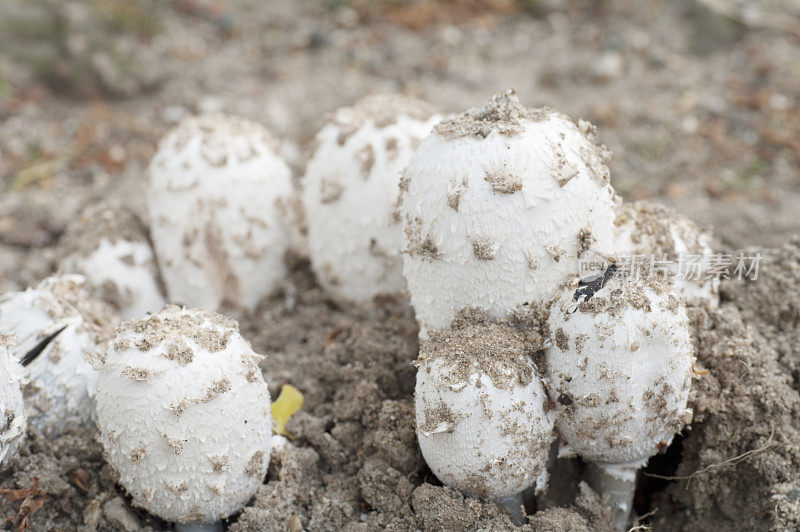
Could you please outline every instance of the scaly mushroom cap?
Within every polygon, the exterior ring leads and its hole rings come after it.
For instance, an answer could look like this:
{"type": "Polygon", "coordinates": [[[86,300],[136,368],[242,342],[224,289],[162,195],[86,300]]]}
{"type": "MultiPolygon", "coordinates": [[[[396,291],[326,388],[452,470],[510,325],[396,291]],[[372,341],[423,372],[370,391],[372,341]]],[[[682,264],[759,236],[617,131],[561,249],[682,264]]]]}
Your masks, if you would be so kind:
{"type": "Polygon", "coordinates": [[[166,520],[181,523],[204,523],[217,521],[239,510],[255,493],[265,476],[270,456],[272,429],[269,392],[258,365],[259,357],[239,333],[237,323],[217,313],[167,306],[160,312],[137,321],[126,322],[118,328],[107,354],[92,361],[99,374],[97,398],[97,423],[108,462],[119,475],[119,481],[131,495],[134,503],[166,520]]]}
{"type": "Polygon", "coordinates": [[[90,297],[87,292],[85,279],[78,275],[57,275],[44,280],[37,287],[21,292],[6,293],[0,299],[0,333],[17,335],[18,344],[10,348],[10,352],[18,360],[51,335],[58,333],[46,346],[42,352],[24,367],[24,375],[29,382],[24,386],[25,402],[30,424],[48,436],[54,437],[66,430],[88,426],[93,414],[93,398],[96,388],[96,375],[84,358],[104,348],[118,320],[117,315],[111,307],[90,297]]]}
{"type": "Polygon", "coordinates": [[[643,461],[667,447],[675,434],[691,419],[691,410],[686,408],[691,385],[693,354],[687,315],[672,281],[661,276],[626,277],[618,274],[610,276],[605,285],[587,299],[585,295],[575,296],[587,290],[575,281],[568,283],[551,308],[549,328],[554,340],[546,355],[548,390],[556,405],[558,431],[569,446],[585,459],[593,462],[616,463],[643,461]]]}
{"type": "Polygon", "coordinates": [[[27,418],[25,414],[21,386],[21,381],[23,369],[19,362],[9,353],[9,346],[14,344],[16,340],[13,336],[0,335],[0,419],[3,423],[0,427],[0,466],[14,455],[21,440],[25,434],[27,426],[27,418]]]}
{"type": "Polygon", "coordinates": [[[304,182],[303,200],[308,231],[310,258],[321,284],[335,296],[346,301],[367,301],[379,294],[395,294],[405,292],[406,284],[402,272],[402,227],[397,213],[398,187],[403,170],[420,142],[429,135],[433,126],[440,118],[429,105],[415,99],[397,95],[380,95],[363,98],[354,106],[339,109],[316,137],[317,148],[308,164],[304,182]]]}
{"type": "Polygon", "coordinates": [[[102,205],[88,208],[69,226],[60,242],[59,270],[66,273],[77,273],[86,277],[93,296],[109,303],[116,308],[122,319],[132,319],[160,309],[164,306],[165,300],[159,288],[158,275],[154,257],[144,229],[132,211],[124,207],[102,205]]]}
{"type": "Polygon", "coordinates": [[[651,256],[658,260],[669,260],[669,269],[676,274],[676,287],[680,295],[690,304],[705,303],[713,308],[719,305],[718,287],[720,282],[710,269],[713,252],[711,247],[712,237],[711,233],[702,231],[694,222],[669,208],[646,200],[623,204],[618,210],[615,225],[614,251],[618,256],[635,255],[637,260],[648,260],[651,256]]]}
{"type": "Polygon", "coordinates": [[[520,335],[511,328],[495,324],[483,323],[447,331],[436,331],[421,346],[415,394],[417,433],[421,451],[431,470],[443,483],[468,495],[485,498],[500,498],[515,495],[535,484],[540,490],[546,485],[547,473],[545,467],[553,437],[553,422],[544,412],[545,392],[520,335]]]}
{"type": "Polygon", "coordinates": [[[494,96],[484,108],[476,109],[437,125],[413,156],[401,182],[400,212],[403,220],[405,240],[404,271],[423,338],[428,330],[446,328],[460,308],[479,307],[500,318],[522,303],[545,301],[555,296],[558,287],[578,271],[578,257],[611,249],[615,196],[604,161],[608,152],[595,144],[593,131],[589,123],[574,124],[568,117],[549,109],[525,109],[511,90],[494,96]]]}
{"type": "Polygon", "coordinates": [[[298,228],[298,206],[288,167],[278,154],[275,139],[262,125],[241,118],[215,114],[188,119],[173,130],[162,140],[149,168],[148,205],[152,237],[170,301],[197,307],[217,309],[227,305],[253,309],[260,299],[276,289],[286,273],[284,257],[298,228]]]}

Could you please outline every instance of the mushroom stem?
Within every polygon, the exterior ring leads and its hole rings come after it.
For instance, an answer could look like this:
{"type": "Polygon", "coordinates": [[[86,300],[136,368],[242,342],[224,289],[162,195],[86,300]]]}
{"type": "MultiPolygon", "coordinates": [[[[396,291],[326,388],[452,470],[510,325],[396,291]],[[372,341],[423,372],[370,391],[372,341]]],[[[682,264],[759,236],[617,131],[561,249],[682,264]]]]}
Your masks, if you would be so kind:
{"type": "Polygon", "coordinates": [[[613,520],[618,531],[626,531],[633,502],[638,471],[642,465],[641,461],[616,464],[598,463],[590,463],[587,468],[586,479],[592,488],[599,493],[611,510],[613,520]]]}
{"type": "Polygon", "coordinates": [[[183,524],[179,523],[175,523],[175,532],[222,532],[224,529],[221,519],[217,521],[210,523],[187,523],[183,524]]]}
{"type": "Polygon", "coordinates": [[[518,526],[524,524],[526,519],[525,515],[523,497],[522,493],[510,496],[498,498],[495,501],[496,504],[507,511],[510,515],[513,523],[518,526]]]}

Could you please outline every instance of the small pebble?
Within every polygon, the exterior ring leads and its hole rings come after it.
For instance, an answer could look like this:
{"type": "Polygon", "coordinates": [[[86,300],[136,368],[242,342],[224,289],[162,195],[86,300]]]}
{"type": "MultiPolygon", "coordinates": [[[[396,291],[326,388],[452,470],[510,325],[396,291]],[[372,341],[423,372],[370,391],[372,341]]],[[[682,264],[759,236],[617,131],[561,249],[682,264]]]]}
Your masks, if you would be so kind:
{"type": "Polygon", "coordinates": [[[599,55],[596,59],[591,68],[593,76],[600,81],[609,82],[618,78],[623,74],[624,68],[624,60],[621,54],[616,51],[606,51],[599,55]]]}
{"type": "Polygon", "coordinates": [[[84,525],[94,531],[99,524],[102,514],[100,500],[95,499],[88,504],[84,510],[83,515],[84,525]]]}
{"type": "Polygon", "coordinates": [[[124,500],[118,496],[103,505],[103,513],[108,521],[126,532],[135,532],[140,530],[140,525],[137,519],[131,512],[124,500]]]}

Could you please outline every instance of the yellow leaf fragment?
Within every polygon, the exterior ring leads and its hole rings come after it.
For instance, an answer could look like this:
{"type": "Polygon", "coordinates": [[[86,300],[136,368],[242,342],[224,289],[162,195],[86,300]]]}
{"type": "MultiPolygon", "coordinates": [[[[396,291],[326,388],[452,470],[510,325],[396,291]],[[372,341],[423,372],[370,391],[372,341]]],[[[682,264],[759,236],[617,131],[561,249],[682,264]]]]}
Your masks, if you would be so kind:
{"type": "Polygon", "coordinates": [[[298,389],[289,384],[284,384],[278,397],[271,405],[271,410],[274,422],[276,432],[281,435],[287,437],[291,437],[290,433],[285,429],[292,415],[302,408],[303,404],[303,395],[298,389]]]}

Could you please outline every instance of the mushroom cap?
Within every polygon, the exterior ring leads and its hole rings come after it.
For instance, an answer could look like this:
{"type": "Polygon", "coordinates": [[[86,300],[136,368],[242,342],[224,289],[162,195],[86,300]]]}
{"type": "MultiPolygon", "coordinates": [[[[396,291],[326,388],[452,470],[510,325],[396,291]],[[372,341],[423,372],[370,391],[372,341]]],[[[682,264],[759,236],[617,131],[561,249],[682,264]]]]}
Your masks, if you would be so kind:
{"type": "Polygon", "coordinates": [[[484,107],[438,124],[410,160],[401,184],[400,212],[404,223],[404,272],[423,338],[428,330],[446,328],[462,307],[482,307],[494,317],[503,317],[522,303],[548,301],[556,295],[558,287],[578,271],[578,258],[588,253],[607,251],[611,248],[615,197],[604,160],[608,152],[595,144],[592,129],[587,123],[575,124],[568,117],[549,109],[528,110],[521,106],[513,91],[497,95],[484,107]]]}
{"type": "Polygon", "coordinates": [[[380,95],[365,97],[353,106],[338,109],[316,136],[316,149],[308,164],[304,180],[303,201],[308,232],[310,260],[323,287],[340,299],[347,301],[368,301],[377,295],[404,293],[406,285],[402,272],[402,227],[396,211],[402,172],[419,143],[430,134],[433,126],[440,118],[431,107],[419,100],[399,95],[380,95]]]}
{"type": "Polygon", "coordinates": [[[19,342],[9,350],[18,361],[29,351],[47,337],[63,329],[31,363],[24,367],[24,375],[29,382],[24,386],[25,402],[30,424],[47,436],[54,437],[66,430],[88,425],[93,415],[93,398],[96,388],[96,375],[84,357],[103,349],[118,319],[113,309],[107,305],[91,298],[87,293],[85,279],[78,275],[57,275],[44,280],[37,287],[21,292],[11,292],[0,296],[0,334],[15,334],[19,342]]]}
{"type": "Polygon", "coordinates": [[[506,327],[486,325],[432,333],[430,340],[423,342],[418,368],[415,395],[417,433],[421,451],[432,472],[445,484],[471,496],[486,498],[500,498],[515,495],[536,484],[538,490],[545,486],[547,477],[546,464],[553,439],[553,422],[544,411],[546,396],[540,379],[520,337],[506,327]]]}
{"type": "Polygon", "coordinates": [[[614,251],[618,255],[640,256],[647,260],[651,257],[670,261],[669,269],[676,274],[675,283],[679,294],[690,304],[699,304],[704,303],[712,307],[717,307],[719,303],[719,278],[710,270],[713,252],[711,246],[713,238],[711,233],[703,230],[691,220],[672,209],[649,201],[637,201],[623,204],[617,210],[614,232],[614,251]]]}
{"type": "Polygon", "coordinates": [[[255,494],[266,473],[271,449],[272,423],[269,392],[258,365],[259,357],[239,333],[237,322],[213,312],[167,306],[159,313],[125,323],[118,328],[106,355],[93,361],[99,375],[97,398],[97,423],[108,462],[119,475],[119,481],[131,495],[135,504],[169,521],[184,523],[204,523],[217,521],[239,510],[255,494]]]}
{"type": "Polygon", "coordinates": [[[671,279],[656,275],[635,277],[616,274],[587,301],[582,295],[576,299],[577,281],[568,282],[551,308],[549,328],[553,341],[546,354],[546,381],[551,398],[556,402],[557,430],[569,446],[586,460],[604,463],[617,463],[643,461],[669,445],[673,437],[692,417],[687,402],[691,386],[693,353],[687,314],[671,279]]]}
{"type": "Polygon", "coordinates": [[[83,212],[67,229],[61,243],[59,271],[80,274],[86,277],[93,296],[109,303],[116,308],[122,319],[131,319],[161,309],[166,302],[160,290],[155,259],[144,229],[132,211],[122,206],[101,205],[92,207],[83,212]]]}
{"type": "Polygon", "coordinates": [[[13,337],[0,335],[0,389],[0,413],[4,422],[0,428],[0,466],[14,455],[22,438],[25,434],[27,426],[27,419],[24,409],[21,381],[23,373],[23,368],[19,363],[10,353],[8,347],[16,341],[13,337]]]}
{"type": "Polygon", "coordinates": [[[197,307],[216,309],[226,306],[241,306],[252,310],[262,297],[276,290],[286,273],[284,257],[298,231],[298,203],[291,181],[290,169],[278,154],[276,141],[262,125],[242,118],[213,114],[189,118],[174,129],[162,140],[149,168],[149,186],[147,198],[152,237],[169,300],[197,307]]]}

